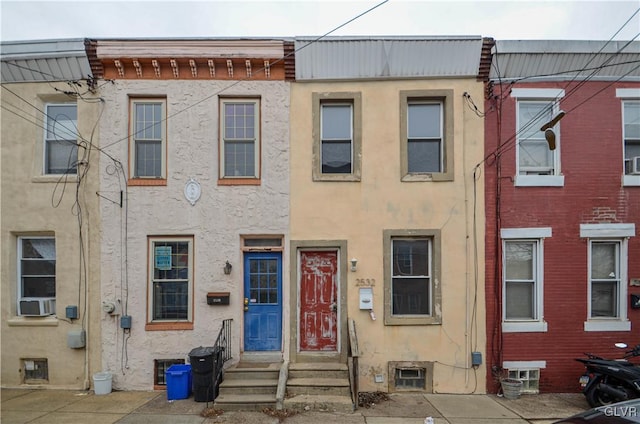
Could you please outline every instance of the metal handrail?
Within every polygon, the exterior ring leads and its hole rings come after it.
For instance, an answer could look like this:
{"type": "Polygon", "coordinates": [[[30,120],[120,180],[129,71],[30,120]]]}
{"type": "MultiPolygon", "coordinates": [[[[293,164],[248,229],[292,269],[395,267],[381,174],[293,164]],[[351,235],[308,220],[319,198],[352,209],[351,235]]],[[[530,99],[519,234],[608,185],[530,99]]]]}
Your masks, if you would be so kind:
{"type": "Polygon", "coordinates": [[[231,325],[232,319],[226,319],[222,321],[222,325],[219,332],[213,347],[214,357],[214,364],[213,387],[214,393],[218,394],[218,387],[222,380],[222,376],[224,363],[232,358],[230,345],[231,341],[231,325]]]}

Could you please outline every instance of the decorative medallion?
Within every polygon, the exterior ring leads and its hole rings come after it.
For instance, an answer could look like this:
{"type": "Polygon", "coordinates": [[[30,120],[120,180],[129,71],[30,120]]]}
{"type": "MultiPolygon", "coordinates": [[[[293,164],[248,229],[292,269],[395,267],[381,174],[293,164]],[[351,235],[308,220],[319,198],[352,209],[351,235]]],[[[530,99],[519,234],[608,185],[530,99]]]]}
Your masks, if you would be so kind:
{"type": "Polygon", "coordinates": [[[189,201],[192,206],[198,201],[201,195],[201,188],[199,183],[194,179],[190,178],[185,185],[184,192],[185,198],[189,201]]]}

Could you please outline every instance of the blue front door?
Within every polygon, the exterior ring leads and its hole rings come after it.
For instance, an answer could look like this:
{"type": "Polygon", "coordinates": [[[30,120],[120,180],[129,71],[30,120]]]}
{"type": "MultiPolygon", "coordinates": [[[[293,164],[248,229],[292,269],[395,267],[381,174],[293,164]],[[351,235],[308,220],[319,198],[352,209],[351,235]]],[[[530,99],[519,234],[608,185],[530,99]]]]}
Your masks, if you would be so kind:
{"type": "Polygon", "coordinates": [[[282,259],[281,254],[271,252],[253,253],[245,253],[244,260],[244,290],[245,294],[244,331],[244,351],[280,351],[282,339],[282,259]]]}

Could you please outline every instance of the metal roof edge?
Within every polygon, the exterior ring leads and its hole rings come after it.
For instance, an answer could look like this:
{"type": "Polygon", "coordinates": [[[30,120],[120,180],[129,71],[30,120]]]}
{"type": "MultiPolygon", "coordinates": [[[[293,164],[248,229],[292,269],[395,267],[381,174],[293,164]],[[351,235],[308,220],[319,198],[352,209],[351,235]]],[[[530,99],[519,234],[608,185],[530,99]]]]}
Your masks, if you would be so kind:
{"type": "Polygon", "coordinates": [[[385,40],[404,41],[444,41],[449,40],[453,41],[470,40],[480,41],[484,38],[479,35],[444,36],[398,35],[394,36],[295,36],[293,40],[304,42],[306,41],[311,42],[315,41],[319,42],[326,41],[381,41],[385,40]]]}
{"type": "Polygon", "coordinates": [[[617,53],[620,51],[623,53],[640,53],[640,41],[624,40],[612,40],[608,41],[600,40],[496,40],[496,44],[492,50],[492,54],[529,54],[534,53],[557,54],[568,54],[583,53],[587,54],[600,53],[617,53]]]}
{"type": "Polygon", "coordinates": [[[66,39],[10,42],[0,42],[0,59],[5,60],[10,60],[34,58],[67,57],[81,57],[86,56],[85,47],[85,38],[77,39],[66,39]]]}

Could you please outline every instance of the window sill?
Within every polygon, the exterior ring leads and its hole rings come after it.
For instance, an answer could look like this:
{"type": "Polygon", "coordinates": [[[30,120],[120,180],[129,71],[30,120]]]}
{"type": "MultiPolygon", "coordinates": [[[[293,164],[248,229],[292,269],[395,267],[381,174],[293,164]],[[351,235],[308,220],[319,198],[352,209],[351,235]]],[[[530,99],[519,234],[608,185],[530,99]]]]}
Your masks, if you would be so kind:
{"type": "Polygon", "coordinates": [[[415,325],[441,325],[441,317],[427,316],[419,316],[415,317],[405,316],[400,317],[398,316],[385,316],[384,323],[385,325],[389,326],[404,325],[408,326],[415,325]]]}
{"type": "Polygon", "coordinates": [[[547,332],[548,330],[547,322],[543,321],[534,321],[530,322],[502,322],[502,329],[503,333],[528,332],[547,332]]]}
{"type": "Polygon", "coordinates": [[[256,186],[261,185],[261,180],[257,178],[225,178],[221,179],[218,179],[218,185],[224,186],[241,185],[251,185],[256,186]]]}
{"type": "Polygon", "coordinates": [[[623,186],[640,186],[640,175],[624,175],[623,178],[623,186]]]}
{"type": "Polygon", "coordinates": [[[57,317],[53,316],[40,317],[36,317],[16,316],[17,317],[10,318],[7,322],[8,326],[13,327],[53,327],[59,325],[59,321],[57,317]]]}
{"type": "Polygon", "coordinates": [[[631,322],[627,320],[623,321],[615,320],[592,320],[584,322],[584,331],[588,332],[595,331],[631,331],[631,322]]]}
{"type": "Polygon", "coordinates": [[[193,330],[193,322],[154,322],[145,324],[145,331],[164,331],[187,330],[193,330]]]}
{"type": "Polygon", "coordinates": [[[533,187],[537,186],[546,187],[564,187],[564,175],[516,175],[514,180],[515,182],[515,186],[526,186],[533,187]]]}
{"type": "Polygon", "coordinates": [[[405,174],[401,179],[402,182],[432,182],[453,181],[454,179],[452,173],[417,173],[413,174],[405,174]]]}
{"type": "Polygon", "coordinates": [[[313,182],[360,182],[361,180],[360,175],[352,174],[318,174],[314,173],[313,178],[313,182]]]}
{"type": "Polygon", "coordinates": [[[133,179],[129,179],[127,184],[130,186],[167,186],[167,180],[163,178],[152,178],[148,179],[140,178],[135,178],[133,179]]]}
{"type": "Polygon", "coordinates": [[[61,181],[68,182],[77,182],[77,174],[70,174],[66,175],[62,174],[51,174],[49,175],[43,175],[33,176],[31,182],[36,183],[57,183],[61,181]]]}

